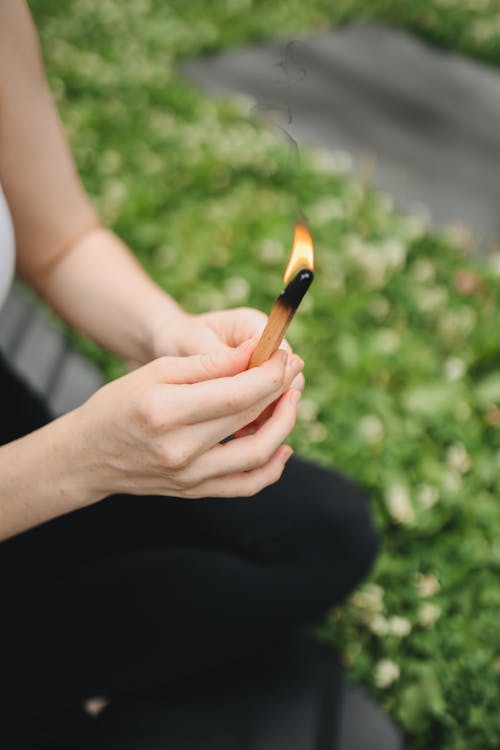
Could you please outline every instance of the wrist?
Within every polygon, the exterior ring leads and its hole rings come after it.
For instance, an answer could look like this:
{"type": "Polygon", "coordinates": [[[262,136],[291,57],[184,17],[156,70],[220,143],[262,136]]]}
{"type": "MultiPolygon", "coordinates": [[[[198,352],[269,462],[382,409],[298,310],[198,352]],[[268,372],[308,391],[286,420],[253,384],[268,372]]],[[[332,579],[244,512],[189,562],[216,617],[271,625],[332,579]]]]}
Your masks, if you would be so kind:
{"type": "Polygon", "coordinates": [[[85,457],[84,445],[76,413],[72,412],[16,440],[1,446],[0,455],[0,541],[39,524],[89,505],[101,498],[90,484],[91,477],[85,457]]]}
{"type": "Polygon", "coordinates": [[[159,294],[152,299],[144,311],[141,342],[142,348],[141,364],[145,364],[150,361],[162,356],[179,356],[179,340],[182,340],[182,333],[185,329],[191,316],[187,313],[170,297],[160,289],[158,289],[159,294]]]}
{"type": "Polygon", "coordinates": [[[48,448],[50,452],[49,460],[54,468],[54,476],[57,483],[57,489],[60,496],[68,499],[68,510],[75,510],[92,504],[103,498],[107,494],[100,485],[101,468],[93,449],[95,441],[85,415],[85,404],[84,404],[47,425],[48,435],[48,448]]]}
{"type": "Polygon", "coordinates": [[[171,307],[158,309],[152,319],[148,338],[149,354],[149,361],[164,356],[170,356],[174,357],[185,356],[192,353],[189,348],[188,341],[195,317],[176,305],[175,308],[171,307]]]}

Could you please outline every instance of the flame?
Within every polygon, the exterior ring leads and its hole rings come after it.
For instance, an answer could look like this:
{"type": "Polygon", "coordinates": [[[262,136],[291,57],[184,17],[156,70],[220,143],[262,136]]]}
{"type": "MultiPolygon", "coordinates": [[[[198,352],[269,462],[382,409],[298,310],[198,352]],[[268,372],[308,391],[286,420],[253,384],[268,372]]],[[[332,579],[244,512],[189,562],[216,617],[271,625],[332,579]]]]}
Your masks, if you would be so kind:
{"type": "Polygon", "coordinates": [[[293,248],[284,276],[284,283],[287,284],[301,268],[307,268],[313,270],[314,265],[313,242],[309,230],[305,224],[299,221],[295,226],[293,248]]]}

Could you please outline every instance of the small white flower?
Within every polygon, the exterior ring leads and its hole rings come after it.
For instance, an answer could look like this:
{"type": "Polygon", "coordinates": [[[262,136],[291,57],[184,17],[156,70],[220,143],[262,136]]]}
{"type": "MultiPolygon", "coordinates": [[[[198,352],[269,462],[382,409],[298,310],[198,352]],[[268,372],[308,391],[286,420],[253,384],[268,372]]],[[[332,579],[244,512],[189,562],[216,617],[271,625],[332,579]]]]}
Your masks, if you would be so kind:
{"type": "Polygon", "coordinates": [[[334,219],[342,218],[346,212],[341,201],[336,198],[327,197],[310,206],[308,213],[312,223],[319,226],[323,225],[334,219]]]}
{"type": "Polygon", "coordinates": [[[317,403],[311,399],[303,398],[299,403],[298,410],[298,414],[299,418],[307,422],[312,422],[317,418],[319,411],[319,407],[317,403]]]}
{"type": "Polygon", "coordinates": [[[311,442],[316,443],[323,442],[328,436],[328,431],[325,425],[321,422],[315,421],[310,424],[308,432],[308,437],[311,442]]]}
{"type": "Polygon", "coordinates": [[[264,262],[268,264],[274,264],[280,262],[284,257],[284,246],[282,242],[272,239],[264,239],[260,244],[257,251],[258,257],[264,262]]]}
{"type": "Polygon", "coordinates": [[[453,469],[446,472],[443,478],[443,487],[447,492],[452,493],[456,493],[460,491],[462,487],[462,477],[460,473],[453,469]]]}
{"type": "Polygon", "coordinates": [[[423,216],[409,216],[405,218],[404,227],[406,237],[410,240],[416,239],[422,236],[428,228],[429,224],[429,220],[423,216]]]}
{"type": "Polygon", "coordinates": [[[420,607],[417,615],[418,621],[422,627],[429,627],[433,626],[441,614],[441,610],[439,606],[434,603],[430,602],[424,602],[420,607]]]}
{"type": "Polygon", "coordinates": [[[324,149],[315,149],[312,154],[312,161],[317,170],[324,173],[343,174],[350,171],[353,167],[353,158],[348,152],[340,150],[332,151],[324,149]]]}
{"type": "Polygon", "coordinates": [[[385,636],[389,631],[389,624],[386,618],[379,614],[375,614],[375,615],[369,618],[367,622],[368,627],[371,632],[375,635],[380,636],[385,636]]]}
{"type": "Polygon", "coordinates": [[[445,305],[448,299],[448,292],[444,287],[438,286],[427,288],[422,288],[419,293],[417,299],[417,307],[423,312],[433,312],[445,305]]]}
{"type": "Polygon", "coordinates": [[[396,331],[390,328],[382,328],[374,335],[374,344],[377,350],[383,354],[392,354],[400,347],[400,336],[396,331]]]}
{"type": "Polygon", "coordinates": [[[416,578],[415,584],[419,595],[423,598],[433,596],[439,592],[440,588],[440,584],[438,578],[433,574],[423,575],[425,574],[419,574],[416,578]]]}
{"type": "Polygon", "coordinates": [[[416,497],[418,502],[422,508],[427,509],[433,506],[437,501],[439,497],[438,491],[434,486],[423,484],[418,488],[416,497]]]}
{"type": "Polygon", "coordinates": [[[429,260],[425,258],[421,258],[416,260],[412,267],[412,273],[417,280],[423,283],[428,283],[434,281],[436,274],[436,269],[433,263],[429,260]]]}
{"type": "Polygon", "coordinates": [[[240,303],[248,299],[250,291],[250,286],[247,280],[242,277],[231,277],[225,281],[225,290],[228,300],[233,303],[240,303]]]}
{"type": "Polygon", "coordinates": [[[386,259],[383,254],[376,249],[369,246],[365,246],[365,251],[363,257],[359,260],[358,265],[363,274],[365,283],[370,289],[380,289],[384,284],[386,279],[388,264],[386,259]]]}
{"type": "Polygon", "coordinates": [[[471,461],[466,449],[462,442],[449,447],[446,453],[446,461],[452,468],[461,474],[467,473],[471,466],[471,461]]]}
{"type": "Polygon", "coordinates": [[[500,276],[500,251],[497,251],[490,254],[487,259],[488,265],[492,273],[497,276],[500,276]]]}
{"type": "Polygon", "coordinates": [[[450,357],[445,361],[444,368],[444,372],[447,379],[453,381],[458,380],[462,378],[466,371],[466,367],[465,363],[461,358],[455,357],[450,357]]]}
{"type": "Polygon", "coordinates": [[[345,240],[345,244],[346,254],[349,259],[358,263],[362,262],[363,257],[365,252],[365,245],[359,236],[355,235],[348,235],[345,240]]]}
{"type": "Polygon", "coordinates": [[[398,238],[393,237],[382,246],[382,250],[390,268],[400,268],[406,263],[407,249],[404,243],[398,238]]]}
{"type": "Polygon", "coordinates": [[[358,591],[352,596],[351,600],[354,606],[368,611],[374,614],[383,612],[384,608],[384,591],[382,587],[376,584],[368,584],[365,588],[358,591]]]}
{"type": "Polygon", "coordinates": [[[375,444],[380,442],[384,434],[384,426],[380,419],[375,415],[365,415],[360,421],[360,431],[363,438],[368,444],[375,444]]]}
{"type": "Polygon", "coordinates": [[[409,493],[407,487],[401,484],[393,484],[389,489],[386,498],[386,503],[390,514],[393,519],[400,524],[405,525],[412,523],[415,517],[415,513],[411,503],[409,493]]]}
{"type": "Polygon", "coordinates": [[[400,669],[398,665],[391,660],[385,659],[378,662],[375,668],[374,682],[377,687],[383,689],[387,688],[396,681],[397,681],[400,675],[400,669]]]}
{"type": "Polygon", "coordinates": [[[400,638],[407,636],[411,631],[411,624],[409,620],[405,618],[398,616],[393,616],[389,618],[388,625],[388,629],[390,634],[400,638]]]}

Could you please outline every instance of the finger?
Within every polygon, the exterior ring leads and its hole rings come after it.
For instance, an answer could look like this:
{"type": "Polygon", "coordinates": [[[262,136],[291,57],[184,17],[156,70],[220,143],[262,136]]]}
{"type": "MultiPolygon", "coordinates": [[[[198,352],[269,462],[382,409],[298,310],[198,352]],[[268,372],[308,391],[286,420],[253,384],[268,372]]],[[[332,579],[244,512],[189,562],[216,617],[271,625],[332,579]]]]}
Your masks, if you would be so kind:
{"type": "MultiPolygon", "coordinates": [[[[226,341],[222,339],[219,334],[208,326],[197,326],[195,325],[190,328],[189,335],[189,351],[199,354],[208,353],[221,349],[229,348],[226,341]]],[[[251,335],[244,337],[238,341],[238,346],[245,341],[251,338],[251,335]]]]}
{"type": "Polygon", "coordinates": [[[240,345],[245,340],[252,337],[260,337],[267,321],[267,316],[262,312],[253,308],[244,307],[228,310],[206,313],[198,317],[209,327],[229,346],[235,347],[240,345]]]}
{"type": "Polygon", "coordinates": [[[305,384],[305,380],[304,376],[302,372],[300,372],[294,379],[292,382],[291,387],[302,392],[304,390],[305,384]]]}
{"type": "MultiPolygon", "coordinates": [[[[254,434],[272,414],[277,403],[275,400],[266,408],[258,416],[255,420],[234,433],[236,437],[243,437],[249,435],[254,434]]],[[[298,391],[302,393],[305,386],[305,380],[303,374],[299,373],[291,382],[288,387],[298,391]]]]}
{"type": "Polygon", "coordinates": [[[219,378],[230,377],[245,371],[248,367],[251,355],[257,343],[255,339],[249,339],[235,349],[227,347],[220,348],[201,354],[184,357],[161,357],[146,365],[151,371],[156,383],[189,385],[219,378]]]}
{"type": "MultiPolygon", "coordinates": [[[[274,393],[269,394],[263,399],[240,412],[214,420],[209,420],[196,426],[197,431],[195,439],[199,441],[199,454],[205,451],[231,435],[239,434],[239,431],[259,418],[259,423],[265,422],[273,412],[278,399],[290,388],[291,383],[295,376],[293,371],[289,371],[281,389],[274,393]],[[264,415],[261,421],[260,415],[264,415]]],[[[296,367],[302,367],[302,361],[298,358],[294,357],[296,361],[296,367]]]]}
{"type": "Polygon", "coordinates": [[[233,346],[237,346],[244,340],[251,337],[255,337],[259,338],[267,323],[268,317],[265,313],[257,309],[245,307],[246,308],[237,308],[227,312],[227,318],[230,323],[227,330],[228,339],[227,343],[233,346]]]}
{"type": "Polygon", "coordinates": [[[183,492],[183,496],[190,498],[213,497],[223,497],[230,498],[253,496],[269,485],[278,481],[282,475],[286,462],[294,451],[288,446],[280,446],[266,465],[248,472],[243,472],[211,479],[201,483],[197,486],[183,492]]]}
{"type": "Polygon", "coordinates": [[[254,435],[237,439],[223,445],[218,445],[206,452],[193,462],[185,472],[177,476],[181,481],[184,479],[198,484],[216,476],[250,471],[263,466],[268,463],[278,448],[286,439],[293,429],[296,419],[296,410],[300,395],[299,391],[292,390],[287,392],[280,400],[271,418],[254,435]]]}
{"type": "MultiPolygon", "coordinates": [[[[165,412],[171,416],[173,408],[181,415],[183,424],[197,424],[236,414],[240,415],[262,403],[269,403],[281,393],[286,381],[286,368],[287,356],[285,352],[279,350],[268,361],[259,367],[237,373],[232,376],[219,377],[186,385],[180,385],[164,390],[165,402],[165,412]]],[[[241,364],[241,358],[237,363],[241,364]]]]}

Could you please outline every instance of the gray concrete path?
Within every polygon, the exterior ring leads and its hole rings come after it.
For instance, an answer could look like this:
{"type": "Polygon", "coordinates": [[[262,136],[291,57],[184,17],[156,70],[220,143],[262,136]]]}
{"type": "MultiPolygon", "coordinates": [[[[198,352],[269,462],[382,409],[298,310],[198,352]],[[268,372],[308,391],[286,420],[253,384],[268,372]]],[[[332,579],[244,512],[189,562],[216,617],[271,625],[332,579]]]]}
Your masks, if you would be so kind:
{"type": "Polygon", "coordinates": [[[374,183],[394,195],[399,207],[412,210],[421,203],[429,205],[435,225],[462,223],[470,227],[483,245],[500,240],[500,73],[467,59],[440,51],[402,32],[376,25],[357,25],[299,40],[288,46],[283,43],[262,44],[184,63],[181,70],[195,84],[216,95],[240,93],[249,95],[260,105],[291,110],[292,124],[286,126],[286,116],[279,120],[301,144],[353,153],[357,169],[365,173],[371,160],[375,162],[374,183]]]}
{"type": "Polygon", "coordinates": [[[8,360],[30,384],[34,388],[46,396],[55,415],[63,414],[85,401],[102,383],[102,377],[93,365],[76,351],[61,332],[44,314],[39,305],[35,303],[25,294],[20,286],[16,285],[12,290],[5,305],[0,312],[0,350],[8,360]]]}

